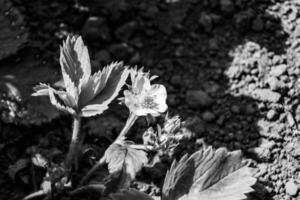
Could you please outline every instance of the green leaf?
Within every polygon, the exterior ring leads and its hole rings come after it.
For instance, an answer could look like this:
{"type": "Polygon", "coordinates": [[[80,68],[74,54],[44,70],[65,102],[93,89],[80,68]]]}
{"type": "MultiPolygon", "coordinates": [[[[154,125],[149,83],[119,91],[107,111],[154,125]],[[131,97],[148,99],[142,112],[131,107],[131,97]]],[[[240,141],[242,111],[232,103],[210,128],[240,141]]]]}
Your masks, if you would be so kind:
{"type": "Polygon", "coordinates": [[[49,96],[49,92],[48,88],[49,86],[47,84],[41,83],[40,84],[34,87],[33,89],[35,92],[31,95],[34,96],[49,96]]]}
{"type": "Polygon", "coordinates": [[[127,145],[122,145],[114,143],[106,150],[105,155],[106,161],[108,164],[108,169],[111,174],[117,174],[123,171],[127,174],[128,174],[131,179],[131,180],[135,179],[136,173],[141,170],[142,166],[147,163],[148,160],[146,152],[142,151],[143,150],[138,150],[131,148],[127,145]]]}
{"type": "Polygon", "coordinates": [[[61,103],[60,104],[60,99],[58,99],[55,95],[55,93],[59,91],[56,91],[53,88],[49,87],[48,86],[49,95],[51,104],[55,106],[58,110],[71,114],[75,114],[75,111],[70,107],[66,106],[61,103]]]}
{"type": "Polygon", "coordinates": [[[78,95],[80,92],[81,88],[88,80],[91,74],[91,69],[90,60],[87,47],[84,44],[81,37],[77,37],[73,36],[73,37],[68,36],[66,40],[60,50],[60,61],[62,73],[65,85],[66,85],[66,90],[73,90],[73,86],[72,83],[78,90],[78,95]]]}
{"type": "Polygon", "coordinates": [[[112,200],[154,200],[151,197],[146,194],[134,189],[129,189],[127,190],[122,190],[121,192],[109,195],[112,200]]]}
{"type": "Polygon", "coordinates": [[[106,110],[111,102],[118,94],[125,82],[128,76],[129,72],[127,68],[123,66],[122,62],[117,63],[113,63],[105,68],[101,71],[99,71],[89,78],[88,82],[84,87],[80,95],[79,107],[83,107],[86,105],[94,105],[92,104],[103,105],[99,109],[95,114],[100,114],[106,110]]]}
{"type": "Polygon", "coordinates": [[[241,200],[247,197],[244,195],[254,190],[250,187],[255,184],[256,179],[252,177],[253,173],[253,169],[248,166],[248,161],[242,159],[242,155],[240,151],[228,152],[225,148],[221,148],[214,150],[210,147],[208,148],[202,149],[195,153],[189,157],[185,155],[178,163],[174,161],[166,176],[163,188],[163,200],[176,200],[174,199],[187,200],[205,199],[214,200],[241,200]]]}
{"type": "Polygon", "coordinates": [[[84,117],[89,117],[94,116],[98,114],[101,114],[104,110],[108,109],[108,106],[107,105],[97,104],[91,104],[93,105],[88,105],[81,109],[81,116],[84,117]]]}

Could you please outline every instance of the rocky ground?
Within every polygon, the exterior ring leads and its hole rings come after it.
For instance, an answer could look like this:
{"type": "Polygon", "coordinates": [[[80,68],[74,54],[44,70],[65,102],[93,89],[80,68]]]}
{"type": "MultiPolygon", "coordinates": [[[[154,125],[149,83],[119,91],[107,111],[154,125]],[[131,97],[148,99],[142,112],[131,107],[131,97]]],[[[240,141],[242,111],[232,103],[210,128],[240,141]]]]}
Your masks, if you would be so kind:
{"type": "MultiPolygon", "coordinates": [[[[114,60],[124,60],[126,64],[142,66],[159,76],[158,81],[167,87],[169,111],[172,114],[179,114],[193,132],[190,145],[182,147],[182,153],[194,151],[203,140],[215,147],[224,146],[232,150],[241,149],[247,158],[253,159],[253,165],[259,169],[257,175],[259,181],[256,194],[251,195],[251,199],[295,200],[300,198],[300,135],[298,126],[300,121],[300,83],[299,79],[300,71],[300,2],[296,0],[285,1],[265,0],[160,0],[128,0],[50,1],[43,0],[33,3],[28,0],[12,0],[13,4],[24,17],[24,25],[28,34],[27,42],[16,54],[2,59],[0,70],[0,90],[2,94],[0,105],[2,120],[0,126],[0,193],[1,199],[18,199],[39,183],[32,184],[28,175],[22,173],[18,177],[14,174],[7,175],[6,170],[17,171],[27,154],[33,146],[64,152],[67,147],[71,121],[68,117],[62,116],[46,104],[47,100],[30,98],[31,87],[41,81],[59,85],[59,45],[68,33],[81,34],[90,48],[94,72],[114,60]]],[[[102,116],[84,121],[83,129],[88,135],[86,139],[103,152],[98,140],[105,146],[117,135],[127,117],[126,110],[113,105],[113,109],[102,116]]],[[[146,191],[157,186],[137,184],[146,191]]],[[[142,129],[146,123],[141,120],[135,128],[142,129]]],[[[153,177],[161,181],[163,169],[153,177]]],[[[142,136],[135,136],[138,140],[142,136]]]]}

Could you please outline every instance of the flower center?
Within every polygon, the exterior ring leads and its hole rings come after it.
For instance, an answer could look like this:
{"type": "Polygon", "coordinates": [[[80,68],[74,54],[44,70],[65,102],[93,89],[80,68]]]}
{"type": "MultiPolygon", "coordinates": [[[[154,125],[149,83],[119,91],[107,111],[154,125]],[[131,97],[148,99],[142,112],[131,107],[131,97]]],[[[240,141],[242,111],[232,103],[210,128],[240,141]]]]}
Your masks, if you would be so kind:
{"type": "Polygon", "coordinates": [[[142,104],[143,107],[152,109],[156,107],[157,107],[157,103],[155,103],[153,98],[150,96],[146,96],[144,99],[143,103],[142,104]]]}

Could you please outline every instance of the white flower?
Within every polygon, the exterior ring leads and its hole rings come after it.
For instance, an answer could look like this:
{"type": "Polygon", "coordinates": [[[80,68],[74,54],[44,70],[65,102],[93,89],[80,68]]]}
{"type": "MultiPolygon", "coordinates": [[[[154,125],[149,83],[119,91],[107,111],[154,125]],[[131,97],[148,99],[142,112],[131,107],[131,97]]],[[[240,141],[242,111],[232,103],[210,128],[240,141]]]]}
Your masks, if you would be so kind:
{"type": "Polygon", "coordinates": [[[133,68],[130,73],[132,85],[129,89],[124,91],[125,101],[126,106],[128,107],[131,112],[138,116],[145,116],[149,114],[156,117],[163,113],[167,111],[168,107],[166,103],[167,95],[166,89],[163,85],[159,84],[155,84],[151,85],[150,81],[156,77],[150,77],[149,73],[142,72],[142,69],[138,70],[133,68]]]}

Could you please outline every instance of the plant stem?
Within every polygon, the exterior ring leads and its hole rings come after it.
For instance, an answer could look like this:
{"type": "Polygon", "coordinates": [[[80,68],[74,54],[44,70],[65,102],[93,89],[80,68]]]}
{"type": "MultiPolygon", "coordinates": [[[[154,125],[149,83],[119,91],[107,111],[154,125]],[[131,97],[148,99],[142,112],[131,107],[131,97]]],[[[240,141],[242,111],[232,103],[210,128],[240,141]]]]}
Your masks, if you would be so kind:
{"type": "MultiPolygon", "coordinates": [[[[136,120],[137,120],[138,116],[133,113],[130,113],[125,125],[119,135],[115,140],[113,143],[121,143],[125,140],[125,136],[136,120]]],[[[89,178],[92,174],[98,170],[98,168],[105,164],[106,157],[105,159],[104,154],[101,159],[89,170],[87,174],[82,180],[79,185],[83,185],[89,178]]]]}
{"type": "Polygon", "coordinates": [[[132,113],[130,113],[125,125],[119,135],[114,142],[118,142],[122,141],[121,142],[125,140],[125,136],[128,132],[129,130],[137,119],[138,117],[138,116],[131,112],[132,113]]]}
{"type": "Polygon", "coordinates": [[[67,169],[71,169],[73,163],[78,150],[79,140],[80,127],[81,119],[79,116],[74,116],[73,121],[73,128],[71,142],[69,148],[69,150],[67,156],[66,155],[65,165],[67,169]]]}
{"type": "Polygon", "coordinates": [[[105,164],[106,157],[105,159],[104,154],[101,159],[93,166],[83,178],[80,182],[79,186],[80,184],[80,186],[84,184],[91,176],[92,175],[102,166],[105,164]]]}

